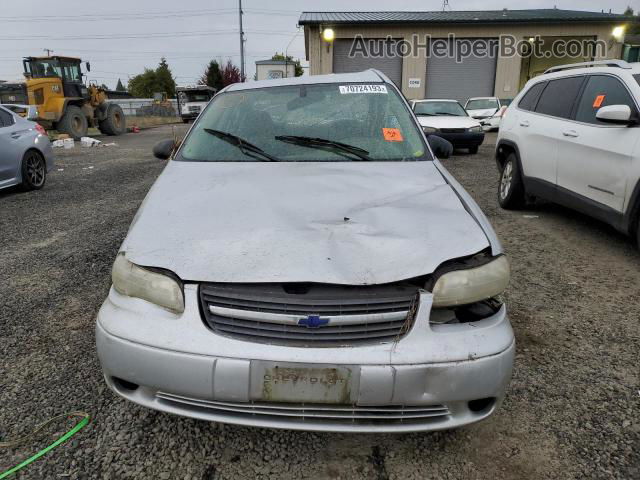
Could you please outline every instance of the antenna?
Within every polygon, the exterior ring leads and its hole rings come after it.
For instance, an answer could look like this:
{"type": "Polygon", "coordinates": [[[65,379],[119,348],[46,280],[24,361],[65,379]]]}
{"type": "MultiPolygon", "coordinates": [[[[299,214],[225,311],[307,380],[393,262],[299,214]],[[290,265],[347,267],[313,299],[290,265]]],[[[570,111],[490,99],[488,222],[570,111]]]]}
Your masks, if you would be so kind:
{"type": "Polygon", "coordinates": [[[51,56],[51,53],[54,52],[52,49],[44,48],[43,51],[47,52],[47,55],[48,57],[51,56]]]}
{"type": "Polygon", "coordinates": [[[449,10],[450,12],[451,8],[449,4],[449,0],[443,0],[442,9],[443,12],[449,10]]]}

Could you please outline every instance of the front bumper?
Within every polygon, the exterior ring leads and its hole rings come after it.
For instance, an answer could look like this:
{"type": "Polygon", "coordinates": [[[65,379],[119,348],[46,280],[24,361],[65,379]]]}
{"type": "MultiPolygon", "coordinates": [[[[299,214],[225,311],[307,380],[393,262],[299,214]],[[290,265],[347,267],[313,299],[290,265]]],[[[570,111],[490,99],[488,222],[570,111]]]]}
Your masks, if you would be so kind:
{"type": "Polygon", "coordinates": [[[467,148],[478,147],[483,143],[485,136],[484,132],[480,132],[448,133],[438,132],[433,134],[445,139],[449,141],[456,148],[467,148]]]}
{"type": "Polygon", "coordinates": [[[184,120],[194,120],[199,116],[200,112],[191,112],[187,113],[183,113],[181,114],[181,118],[184,120]]]}
{"type": "Polygon", "coordinates": [[[112,291],[99,312],[96,327],[97,349],[107,384],[120,396],[143,406],[198,419],[243,425],[304,430],[355,432],[400,432],[448,429],[480,421],[491,415],[501,402],[511,375],[515,346],[513,335],[504,307],[492,317],[470,324],[430,325],[431,294],[423,291],[415,323],[410,331],[396,343],[334,348],[303,348],[256,344],[216,335],[203,325],[197,305],[197,289],[187,284],[185,291],[187,310],[179,317],[140,300],[123,297],[112,291]],[[354,374],[348,401],[340,405],[264,402],[261,377],[256,377],[257,364],[268,361],[284,367],[349,367],[354,374]],[[473,401],[488,399],[482,404],[473,401]]]}
{"type": "Polygon", "coordinates": [[[501,117],[488,117],[490,118],[479,119],[484,131],[487,131],[498,130],[500,126],[501,121],[501,117]]]}

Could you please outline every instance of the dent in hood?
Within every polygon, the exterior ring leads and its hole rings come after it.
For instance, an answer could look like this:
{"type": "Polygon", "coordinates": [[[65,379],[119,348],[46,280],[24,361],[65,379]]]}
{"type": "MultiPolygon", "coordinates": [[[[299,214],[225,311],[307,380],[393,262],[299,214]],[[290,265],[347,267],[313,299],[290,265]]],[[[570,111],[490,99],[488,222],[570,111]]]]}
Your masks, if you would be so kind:
{"type": "Polygon", "coordinates": [[[221,282],[316,282],[353,285],[389,283],[432,273],[439,264],[450,259],[474,254],[490,246],[486,236],[432,162],[294,162],[272,163],[248,162],[183,162],[171,161],[142,204],[121,249],[129,260],[139,265],[164,268],[173,271],[183,280],[221,282]]]}

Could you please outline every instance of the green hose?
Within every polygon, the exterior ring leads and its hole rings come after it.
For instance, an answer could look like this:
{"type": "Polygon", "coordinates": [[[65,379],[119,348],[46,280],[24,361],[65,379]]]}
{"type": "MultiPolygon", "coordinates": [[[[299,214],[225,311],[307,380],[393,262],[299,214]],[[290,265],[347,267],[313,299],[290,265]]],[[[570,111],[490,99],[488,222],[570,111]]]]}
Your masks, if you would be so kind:
{"type": "Polygon", "coordinates": [[[78,423],[70,430],[54,442],[19,464],[0,474],[0,480],[1,480],[15,473],[44,455],[69,439],[88,424],[90,418],[88,414],[83,412],[74,412],[57,416],[47,421],[40,425],[32,432],[28,435],[14,441],[0,443],[0,447],[12,447],[25,442],[47,426],[57,420],[64,417],[82,417],[82,420],[78,423]]]}

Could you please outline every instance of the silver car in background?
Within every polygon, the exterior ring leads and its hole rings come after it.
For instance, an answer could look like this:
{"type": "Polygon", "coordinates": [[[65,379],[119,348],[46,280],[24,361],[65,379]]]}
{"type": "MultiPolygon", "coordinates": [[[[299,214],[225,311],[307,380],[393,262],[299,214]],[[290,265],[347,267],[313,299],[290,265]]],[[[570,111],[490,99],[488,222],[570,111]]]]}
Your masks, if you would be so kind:
{"type": "Polygon", "coordinates": [[[17,114],[16,112],[23,112],[29,117],[36,118],[37,114],[31,110],[35,107],[12,105],[0,105],[0,189],[20,185],[27,190],[35,190],[40,189],[45,185],[47,173],[54,167],[54,157],[51,144],[45,130],[40,125],[17,114]]]}
{"type": "Polygon", "coordinates": [[[113,285],[98,314],[96,328],[97,349],[106,382],[119,395],[138,404],[166,412],[217,422],[290,429],[355,432],[399,432],[447,429],[483,420],[492,414],[503,399],[511,374],[515,348],[514,336],[501,295],[509,281],[509,265],[496,235],[477,205],[432,154],[452,147],[439,137],[426,138],[406,100],[391,81],[378,71],[237,83],[217,94],[203,111],[176,152],[172,139],[155,147],[156,157],[170,160],[143,202],[117,255],[112,272],[113,285]]]}

